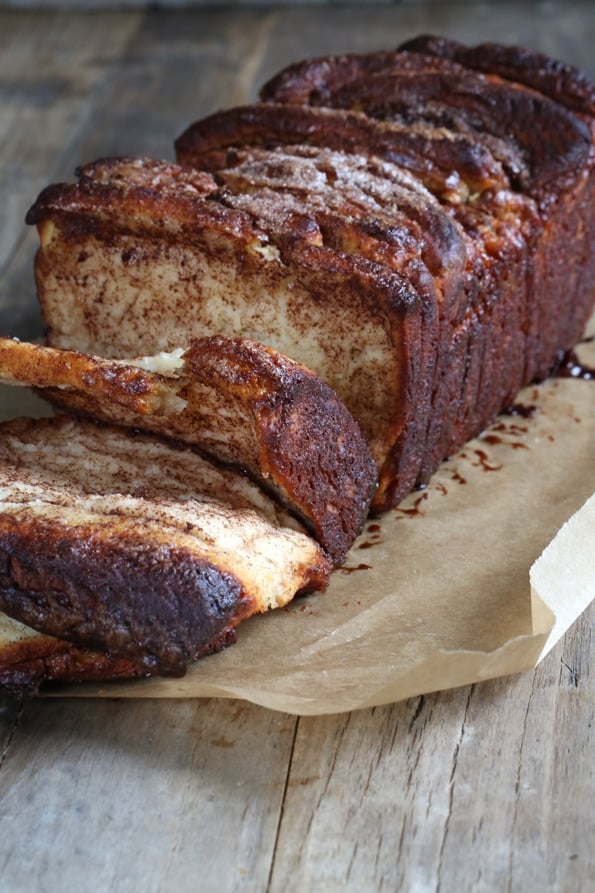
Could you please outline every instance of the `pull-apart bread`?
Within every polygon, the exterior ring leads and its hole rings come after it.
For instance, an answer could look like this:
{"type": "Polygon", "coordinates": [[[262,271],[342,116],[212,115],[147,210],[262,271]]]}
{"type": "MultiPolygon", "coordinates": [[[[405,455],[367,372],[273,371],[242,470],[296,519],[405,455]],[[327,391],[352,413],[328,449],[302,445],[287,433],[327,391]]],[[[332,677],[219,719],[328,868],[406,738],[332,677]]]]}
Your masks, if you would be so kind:
{"type": "Polygon", "coordinates": [[[325,589],[332,564],[319,545],[283,510],[244,475],[214,466],[187,447],[172,445],[157,437],[61,416],[55,419],[21,420],[0,424],[0,606],[11,618],[43,635],[0,623],[0,691],[12,693],[30,690],[47,678],[119,678],[150,673],[182,674],[188,663],[233,641],[235,627],[246,617],[286,604],[297,592],[325,589]]]}
{"type": "Polygon", "coordinates": [[[425,484],[440,463],[512,403],[520,387],[550,374],[581,336],[595,297],[595,88],[581,72],[528,50],[489,44],[474,48],[427,35],[391,51],[314,59],[288,67],[263,87],[259,103],[219,112],[190,126],[176,141],[177,164],[143,158],[107,158],[79,168],[77,181],[44,189],[26,218],[40,233],[35,270],[48,347],[0,341],[0,379],[39,387],[61,410],[119,425],[114,427],[62,417],[50,422],[14,422],[0,428],[3,506],[0,514],[1,606],[10,616],[10,632],[0,635],[0,685],[13,692],[48,678],[95,678],[182,671],[187,662],[224,645],[242,617],[284,603],[298,591],[325,587],[331,567],[341,563],[369,508],[378,513],[396,505],[413,487],[425,484]]]}
{"type": "Polygon", "coordinates": [[[116,361],[0,337],[0,382],[23,384],[42,389],[42,396],[62,408],[107,422],[143,430],[192,445],[216,461],[244,471],[297,518],[320,543],[335,565],[340,565],[364,523],[376,483],[375,465],[358,426],[331,388],[309,370],[259,343],[218,336],[193,340],[187,349],[128,361],[116,361]]]}
{"type": "Polygon", "coordinates": [[[28,220],[38,226],[41,240],[35,271],[50,345],[116,358],[172,350],[194,338],[223,333],[263,342],[314,371],[331,385],[359,423],[378,467],[379,485],[371,506],[376,513],[391,507],[416,485],[424,484],[442,461],[510,404],[521,386],[547,375],[580,337],[593,304],[595,273],[593,190],[593,88],[581,74],[528,51],[494,47],[485,53],[453,49],[436,39],[422,38],[419,45],[388,52],[325,58],[293,65],[262,88],[263,102],[219,113],[191,126],[175,143],[180,166],[141,159],[108,159],[80,168],[78,182],[48,187],[30,210],[28,220]]]}
{"type": "MultiPolygon", "coordinates": [[[[538,220],[529,235],[526,253],[528,265],[525,362],[528,377],[543,377],[549,373],[556,351],[570,347],[593,301],[595,218],[593,207],[595,188],[593,136],[595,132],[595,86],[579,71],[527,49],[486,44],[471,49],[443,38],[421,37],[390,53],[355,54],[297,63],[279,74],[264,87],[260,95],[268,101],[356,110],[373,119],[402,126],[423,125],[468,138],[492,154],[505,172],[511,192],[533,202],[538,220]]],[[[465,205],[492,213],[497,204],[508,199],[492,187],[484,196],[471,193],[465,205]]]]}

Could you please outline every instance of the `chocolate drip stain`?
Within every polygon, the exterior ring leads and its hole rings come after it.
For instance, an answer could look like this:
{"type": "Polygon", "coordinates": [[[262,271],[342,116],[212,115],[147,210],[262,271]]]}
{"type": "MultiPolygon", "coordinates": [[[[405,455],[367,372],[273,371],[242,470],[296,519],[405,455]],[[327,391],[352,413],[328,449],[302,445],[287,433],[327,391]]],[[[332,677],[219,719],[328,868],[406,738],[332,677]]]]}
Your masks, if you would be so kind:
{"type": "Polygon", "coordinates": [[[355,566],[344,566],[339,569],[342,573],[350,574],[356,571],[367,570],[371,569],[370,565],[362,563],[355,566]]]}
{"type": "MultiPolygon", "coordinates": [[[[529,447],[524,443],[520,441],[508,441],[504,439],[496,434],[489,434],[482,438],[483,442],[491,445],[504,444],[510,446],[514,449],[529,449],[529,447]]],[[[492,470],[491,468],[486,470],[492,470]]]]}
{"type": "Polygon", "coordinates": [[[484,450],[477,449],[473,450],[479,461],[470,463],[476,467],[481,467],[485,472],[499,470],[503,467],[501,464],[495,465],[490,465],[488,454],[484,450]]]}
{"type": "Polygon", "coordinates": [[[512,423],[510,424],[501,422],[493,425],[490,430],[494,432],[500,432],[508,434],[512,434],[518,436],[528,433],[528,426],[523,426],[512,423]]]}
{"type": "Polygon", "coordinates": [[[515,416],[519,416],[523,418],[531,418],[539,411],[539,407],[535,405],[514,404],[502,411],[501,415],[515,416]]]}
{"type": "Polygon", "coordinates": [[[427,499],[428,495],[427,491],[424,492],[416,499],[412,508],[397,508],[396,511],[402,515],[409,516],[416,516],[424,514],[420,507],[422,502],[427,499]]]}
{"type": "Polygon", "coordinates": [[[595,380],[595,368],[590,367],[580,361],[574,351],[570,350],[565,352],[562,356],[559,364],[553,373],[556,377],[589,380],[595,380]]]}

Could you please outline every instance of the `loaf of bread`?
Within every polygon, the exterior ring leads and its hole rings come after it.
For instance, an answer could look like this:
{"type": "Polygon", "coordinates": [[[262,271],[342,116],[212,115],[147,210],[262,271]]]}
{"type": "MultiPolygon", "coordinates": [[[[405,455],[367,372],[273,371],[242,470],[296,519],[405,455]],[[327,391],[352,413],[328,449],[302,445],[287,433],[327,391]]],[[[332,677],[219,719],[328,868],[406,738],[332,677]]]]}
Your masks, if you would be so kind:
{"type": "Polygon", "coordinates": [[[17,383],[43,389],[41,394],[63,409],[190,444],[221,464],[241,469],[293,514],[320,543],[335,565],[340,565],[363,526],[376,485],[376,468],[360,429],[337,396],[325,382],[299,364],[262,345],[245,339],[217,336],[191,341],[188,349],[127,361],[116,361],[0,337],[0,382],[17,383]]]}
{"type": "Polygon", "coordinates": [[[0,378],[39,386],[61,409],[153,433],[141,434],[73,418],[11,423],[0,428],[0,470],[3,480],[0,520],[0,607],[12,616],[0,630],[0,682],[6,692],[33,689],[45,678],[99,678],[182,672],[188,662],[227,644],[241,618],[287,602],[298,590],[323,588],[360,529],[367,510],[383,512],[428,480],[440,463],[512,403],[519,388],[552,372],[581,335],[595,299],[595,88],[581,72],[528,50],[488,44],[473,48],[427,35],[391,51],[308,60],[288,67],[262,88],[261,102],[217,113],[192,125],[176,140],[177,164],[143,158],[107,158],[79,168],[77,182],[52,185],[42,192],[26,218],[40,233],[35,272],[49,348],[0,340],[0,378]],[[201,453],[246,470],[276,501],[240,473],[211,464],[201,453]]]}
{"type": "Polygon", "coordinates": [[[224,333],[265,343],[316,372],[336,390],[360,425],[378,467],[379,485],[371,506],[376,513],[392,507],[415,486],[424,485],[440,463],[511,404],[520,386],[548,375],[581,335],[595,295],[593,88],[581,74],[526,51],[495,47],[483,53],[425,37],[416,45],[390,52],[325,58],[293,65],[264,86],[260,103],[217,114],[191,126],[175,143],[180,166],[140,159],[110,159],[81,168],[77,184],[59,184],[44,191],[28,214],[41,233],[35,273],[51,345],[118,358],[184,347],[191,338],[224,333]]]}
{"type": "MultiPolygon", "coordinates": [[[[332,565],[320,546],[284,511],[241,473],[215,467],[190,449],[169,444],[160,438],[64,417],[55,419],[21,420],[0,424],[0,608],[14,619],[46,636],[72,643],[77,648],[66,653],[73,676],[76,662],[88,668],[81,678],[101,675],[182,674],[189,662],[231,643],[236,627],[245,617],[287,604],[298,592],[325,589],[332,565]]],[[[61,662],[51,655],[65,654],[54,642],[32,639],[26,649],[21,638],[0,641],[0,676],[6,691],[36,684],[41,663],[45,677],[61,662]]]]}

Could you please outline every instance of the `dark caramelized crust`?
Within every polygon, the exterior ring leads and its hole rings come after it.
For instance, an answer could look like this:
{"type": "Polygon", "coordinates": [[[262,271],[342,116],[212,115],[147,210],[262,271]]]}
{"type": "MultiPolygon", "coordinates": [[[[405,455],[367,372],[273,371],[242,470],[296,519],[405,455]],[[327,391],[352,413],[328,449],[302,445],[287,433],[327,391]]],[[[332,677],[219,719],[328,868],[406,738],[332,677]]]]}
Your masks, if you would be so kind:
{"type": "Polygon", "coordinates": [[[525,47],[511,46],[488,42],[470,48],[452,39],[431,35],[422,35],[400,45],[399,50],[429,55],[451,60],[466,68],[500,76],[504,79],[528,86],[574,111],[590,116],[595,115],[595,85],[580,69],[525,47]]]}
{"type": "MultiPolygon", "coordinates": [[[[189,382],[181,394],[192,405],[197,405],[205,387],[217,387],[227,400],[239,404],[254,427],[258,454],[255,459],[222,453],[221,458],[245,466],[263,486],[279,496],[283,504],[307,526],[336,564],[340,565],[356,537],[361,531],[377,486],[376,468],[359,427],[335,392],[316,375],[270,348],[242,339],[233,339],[217,336],[192,342],[186,354],[186,365],[189,382]]],[[[215,437],[220,444],[221,428],[221,422],[216,426],[215,437]]],[[[204,447],[214,453],[217,449],[205,441],[204,447]]]]}
{"type": "MultiPolygon", "coordinates": [[[[574,67],[527,48],[488,43],[470,48],[449,39],[432,36],[422,36],[403,45],[401,49],[454,61],[466,69],[483,72],[495,82],[499,79],[528,87],[575,114],[591,132],[591,144],[586,161],[569,176],[562,190],[554,189],[548,183],[541,196],[540,209],[544,225],[541,234],[535,239],[530,261],[529,302],[532,312],[527,328],[526,380],[545,377],[555,364],[555,356],[568,350],[583,329],[593,303],[593,282],[595,278],[595,216],[592,211],[595,201],[595,85],[584,73],[574,67]]],[[[565,119],[560,118],[560,127],[565,128],[565,119]]],[[[542,139],[544,129],[536,130],[542,139]]],[[[533,121],[526,126],[532,132],[533,121]]]]}
{"type": "Polygon", "coordinates": [[[290,64],[266,83],[258,93],[263,101],[304,105],[332,106],[331,97],[336,88],[346,82],[368,77],[384,71],[391,65],[394,54],[392,50],[363,54],[353,53],[309,59],[290,64]]]}
{"type": "Polygon", "coordinates": [[[39,634],[27,642],[24,648],[20,642],[11,643],[4,649],[0,641],[0,696],[12,699],[35,696],[43,684],[52,681],[75,682],[102,682],[146,676],[146,670],[125,659],[115,658],[107,654],[79,648],[68,642],[39,634]]]}
{"type": "Polygon", "coordinates": [[[11,616],[52,636],[84,644],[91,649],[102,650],[126,659],[150,672],[183,675],[188,663],[197,659],[213,640],[254,612],[255,607],[237,578],[163,540],[137,535],[129,523],[124,525],[115,518],[107,529],[84,525],[60,530],[55,521],[14,519],[0,516],[0,606],[11,616]]]}
{"type": "MultiPolygon", "coordinates": [[[[133,664],[132,672],[183,673],[187,664],[229,642],[234,628],[247,616],[286,604],[298,591],[325,588],[331,565],[318,546],[243,476],[216,468],[188,449],[175,448],[155,438],[64,418],[37,421],[23,420],[0,425],[0,610],[35,630],[133,664]]],[[[5,679],[11,675],[6,644],[0,641],[0,663],[5,679]]]]}
{"type": "Polygon", "coordinates": [[[341,563],[364,523],[377,482],[376,468],[360,429],[334,391],[310,370],[262,345],[248,340],[218,336],[193,340],[187,350],[126,363],[0,338],[0,380],[43,388],[43,396],[60,406],[95,418],[153,432],[194,445],[216,460],[247,471],[266,491],[275,495],[316,537],[336,565],[341,563]]]}
{"type": "Polygon", "coordinates": [[[235,164],[235,149],[251,146],[271,147],[303,144],[358,154],[377,155],[410,171],[435,194],[465,200],[469,195],[507,186],[508,181],[501,165],[486,146],[464,135],[422,123],[410,122],[406,125],[391,121],[378,121],[360,112],[330,108],[313,108],[276,102],[241,107],[219,112],[193,124],[176,140],[176,154],[180,163],[213,172],[235,164]]]}

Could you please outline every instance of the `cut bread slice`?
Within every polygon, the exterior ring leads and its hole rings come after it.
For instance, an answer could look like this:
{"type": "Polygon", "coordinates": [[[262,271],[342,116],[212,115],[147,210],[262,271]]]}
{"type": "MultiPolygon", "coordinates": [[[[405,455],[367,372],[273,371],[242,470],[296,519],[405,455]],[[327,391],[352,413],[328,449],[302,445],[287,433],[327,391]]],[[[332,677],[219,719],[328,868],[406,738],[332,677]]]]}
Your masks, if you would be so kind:
{"type": "Polygon", "coordinates": [[[150,160],[113,159],[85,167],[77,184],[64,184],[44,190],[27,218],[38,226],[42,243],[36,259],[36,278],[50,345],[118,359],[186,347],[192,338],[223,333],[263,342],[314,371],[336,391],[361,428],[379,470],[380,482],[373,506],[393,504],[414,486],[408,463],[400,463],[400,455],[412,458],[406,447],[422,394],[427,391],[427,374],[421,350],[422,299],[406,276],[367,258],[345,254],[326,244],[316,228],[298,228],[281,244],[247,212],[226,206],[219,190],[207,196],[176,189],[183,175],[150,160]]]}
{"type": "Polygon", "coordinates": [[[376,485],[376,467],[360,429],[334,391],[305,367],[256,342],[216,336],[192,341],[188,349],[127,361],[116,361],[4,338],[0,339],[0,380],[44,389],[42,394],[59,406],[102,420],[152,432],[195,446],[217,461],[243,469],[298,518],[338,565],[362,529],[376,485]]]}
{"type": "Polygon", "coordinates": [[[467,46],[449,38],[433,35],[421,35],[402,44],[399,50],[433,56],[451,60],[468,69],[480,71],[528,86],[574,111],[591,116],[595,115],[595,84],[580,69],[527,47],[511,46],[488,42],[473,46],[467,46]]]}
{"type": "Polygon", "coordinates": [[[287,604],[299,592],[326,588],[331,566],[319,545],[300,529],[299,525],[242,474],[217,468],[187,448],[175,447],[149,435],[129,433],[120,428],[63,418],[13,421],[0,426],[0,610],[36,631],[134,664],[136,673],[182,674],[188,663],[230,642],[236,625],[248,616],[287,604]]]}

